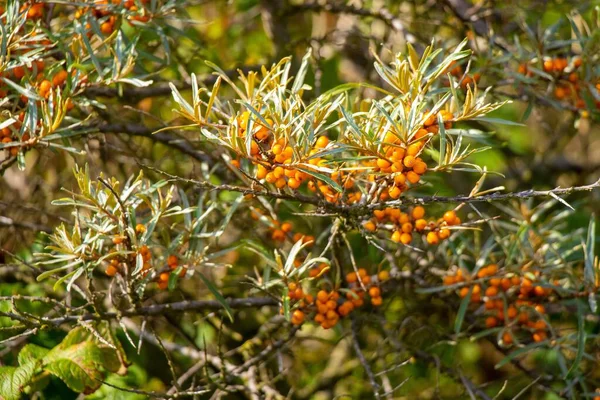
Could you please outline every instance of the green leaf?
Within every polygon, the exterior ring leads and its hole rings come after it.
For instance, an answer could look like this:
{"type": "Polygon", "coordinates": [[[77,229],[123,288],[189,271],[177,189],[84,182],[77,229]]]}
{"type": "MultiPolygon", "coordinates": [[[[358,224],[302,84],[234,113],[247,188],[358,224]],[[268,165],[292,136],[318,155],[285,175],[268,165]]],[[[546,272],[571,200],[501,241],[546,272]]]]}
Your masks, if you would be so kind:
{"type": "Polygon", "coordinates": [[[24,388],[27,386],[33,377],[38,366],[36,363],[28,363],[18,367],[0,367],[0,397],[4,400],[16,400],[20,399],[24,388]]]}
{"type": "Polygon", "coordinates": [[[577,339],[577,350],[574,361],[569,370],[565,378],[568,379],[578,372],[578,368],[583,356],[585,348],[586,334],[585,330],[584,311],[582,306],[581,301],[577,301],[577,318],[578,322],[577,339]]]}
{"type": "Polygon", "coordinates": [[[116,349],[101,341],[81,326],[70,331],[60,344],[49,351],[43,359],[44,369],[62,380],[73,391],[89,394],[98,389],[105,377],[104,371],[117,372],[122,367],[116,349]]]}
{"type": "Polygon", "coordinates": [[[19,353],[18,356],[19,365],[24,365],[29,363],[36,362],[42,360],[46,356],[49,351],[49,349],[30,343],[24,346],[19,353]]]}
{"type": "Polygon", "coordinates": [[[472,286],[469,290],[468,294],[462,299],[455,321],[455,334],[459,334],[465,317],[468,306],[470,303],[471,296],[472,294],[473,288],[472,286]]]}
{"type": "Polygon", "coordinates": [[[584,258],[585,262],[584,267],[584,278],[587,284],[593,287],[595,286],[596,278],[596,272],[594,267],[595,249],[595,230],[596,225],[595,216],[590,219],[586,242],[584,248],[584,258]]]}
{"type": "Polygon", "coordinates": [[[207,287],[213,294],[218,302],[222,305],[226,312],[231,322],[233,322],[233,312],[225,299],[211,281],[206,278],[202,273],[198,273],[200,279],[204,282],[207,287]]]}
{"type": "Polygon", "coordinates": [[[298,167],[297,169],[310,175],[320,180],[325,182],[330,186],[340,193],[342,192],[342,189],[340,185],[329,177],[325,175],[306,168],[302,168],[298,167]]]}

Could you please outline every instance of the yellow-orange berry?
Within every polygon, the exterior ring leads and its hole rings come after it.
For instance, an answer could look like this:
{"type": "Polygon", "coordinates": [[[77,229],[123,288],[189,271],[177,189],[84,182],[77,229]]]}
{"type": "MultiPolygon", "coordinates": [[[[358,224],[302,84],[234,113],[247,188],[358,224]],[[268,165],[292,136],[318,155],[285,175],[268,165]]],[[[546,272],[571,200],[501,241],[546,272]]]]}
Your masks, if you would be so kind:
{"type": "Polygon", "coordinates": [[[381,292],[379,288],[380,287],[374,286],[369,289],[369,295],[372,297],[380,297],[381,293],[381,292]]]}
{"type": "Polygon", "coordinates": [[[409,155],[405,157],[403,161],[404,166],[408,168],[412,168],[416,162],[415,157],[409,155]]]}
{"type": "Polygon", "coordinates": [[[491,317],[491,316],[487,318],[486,317],[485,324],[487,328],[492,328],[498,325],[498,321],[495,317],[491,317]]]}
{"type": "Polygon", "coordinates": [[[389,273],[387,270],[383,270],[378,273],[378,279],[383,282],[388,280],[390,277],[389,273]]]}
{"type": "Polygon", "coordinates": [[[380,306],[382,303],[382,297],[372,297],[371,300],[371,304],[376,307],[380,306]]]}
{"type": "Polygon", "coordinates": [[[106,275],[112,277],[116,275],[118,271],[118,269],[112,264],[108,266],[105,271],[106,275]]]}
{"type": "Polygon", "coordinates": [[[421,206],[416,206],[412,211],[412,217],[415,219],[421,219],[424,217],[425,213],[425,211],[423,207],[421,206]]]}
{"type": "Polygon", "coordinates": [[[317,140],[315,147],[320,148],[324,148],[328,145],[329,141],[328,137],[324,136],[320,136],[317,140]]]}
{"type": "Polygon", "coordinates": [[[376,229],[376,225],[372,221],[368,221],[364,223],[363,226],[365,229],[366,230],[370,232],[374,232],[376,229]]]}
{"type": "Polygon", "coordinates": [[[326,291],[322,290],[320,290],[317,294],[317,300],[321,301],[323,303],[327,302],[329,296],[326,291]]]}
{"type": "Polygon", "coordinates": [[[426,238],[428,243],[432,245],[440,244],[439,243],[439,237],[437,233],[432,231],[428,233],[426,238]]]}
{"type": "Polygon", "coordinates": [[[446,212],[445,212],[443,216],[444,221],[449,225],[453,225],[456,219],[456,215],[455,211],[451,210],[446,212]]]}
{"type": "Polygon", "coordinates": [[[295,325],[301,325],[304,321],[305,316],[303,312],[300,310],[295,310],[292,315],[291,322],[295,325]]]}
{"type": "Polygon", "coordinates": [[[412,240],[412,235],[409,233],[402,233],[400,237],[400,242],[405,245],[409,244],[412,240]]]}

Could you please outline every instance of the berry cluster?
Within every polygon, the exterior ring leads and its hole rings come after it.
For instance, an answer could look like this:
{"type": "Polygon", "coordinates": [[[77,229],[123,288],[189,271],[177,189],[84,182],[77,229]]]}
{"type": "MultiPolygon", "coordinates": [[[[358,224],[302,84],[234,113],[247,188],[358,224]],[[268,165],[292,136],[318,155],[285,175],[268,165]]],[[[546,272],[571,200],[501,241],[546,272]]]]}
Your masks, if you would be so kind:
{"type": "Polygon", "coordinates": [[[346,295],[344,300],[340,294],[340,290],[319,290],[315,296],[304,291],[298,282],[289,282],[288,287],[288,295],[291,300],[297,301],[297,308],[292,312],[291,321],[293,325],[300,325],[305,321],[307,314],[313,314],[313,320],[324,329],[329,329],[335,326],[342,318],[347,316],[354,310],[364,305],[365,292],[369,294],[371,305],[376,307],[382,305],[382,298],[379,283],[389,280],[389,272],[381,271],[374,277],[369,276],[365,268],[359,268],[358,273],[354,272],[347,274],[346,281],[348,288],[344,290],[346,295]]]}
{"type": "Polygon", "coordinates": [[[481,73],[475,73],[472,75],[465,75],[463,69],[461,65],[456,63],[454,60],[450,65],[450,69],[449,73],[453,76],[459,79],[462,78],[460,82],[461,87],[465,90],[468,86],[472,86],[477,83],[478,83],[481,77],[481,73]]]}
{"type": "MultiPolygon", "coordinates": [[[[113,33],[118,22],[118,13],[116,13],[114,7],[121,6],[128,10],[132,14],[127,16],[128,21],[135,21],[146,22],[151,18],[145,7],[139,10],[134,0],[95,0],[93,6],[89,7],[80,7],[75,13],[75,18],[80,19],[89,13],[94,18],[98,21],[102,34],[109,35],[113,33]]],[[[92,36],[91,26],[90,22],[86,22],[86,28],[88,37],[92,36]]],[[[139,0],[139,3],[143,6],[147,4],[150,0],[139,0]]]]}
{"type": "Polygon", "coordinates": [[[363,227],[368,231],[373,232],[380,228],[392,230],[391,240],[397,243],[401,243],[406,245],[411,243],[415,232],[419,234],[426,234],[426,240],[428,244],[433,245],[439,244],[441,240],[447,239],[451,233],[449,227],[458,225],[462,222],[453,210],[445,212],[442,218],[435,220],[425,220],[425,209],[421,206],[417,206],[407,213],[401,212],[400,209],[392,208],[388,208],[374,211],[374,217],[363,223],[363,227]]]}
{"type": "Polygon", "coordinates": [[[502,325],[506,328],[502,335],[502,343],[507,346],[512,344],[517,334],[523,339],[528,336],[535,342],[540,342],[547,339],[548,326],[544,317],[546,312],[542,302],[547,301],[552,292],[550,288],[544,286],[540,280],[540,271],[530,272],[528,267],[524,267],[520,274],[509,272],[501,271],[496,264],[491,264],[479,269],[475,277],[460,269],[442,279],[445,286],[461,285],[457,292],[462,299],[471,294],[470,301],[474,305],[483,304],[485,319],[485,327],[492,328],[502,325]]]}
{"type": "MultiPolygon", "coordinates": [[[[589,90],[586,84],[582,83],[583,75],[582,67],[583,63],[582,57],[575,56],[570,58],[564,57],[546,57],[543,61],[543,71],[550,75],[555,85],[553,93],[557,100],[570,102],[576,108],[582,110],[586,108],[586,103],[584,99],[585,90],[589,90]]],[[[528,63],[521,63],[518,68],[518,72],[523,75],[529,76],[533,75],[528,63]]],[[[600,109],[600,101],[596,101],[596,108],[600,109]]],[[[600,83],[598,83],[595,88],[600,92],[600,83]]]]}
{"type": "Polygon", "coordinates": [[[261,210],[254,208],[251,213],[251,217],[256,220],[263,218],[269,225],[270,236],[273,241],[281,243],[285,242],[288,239],[295,243],[301,240],[309,246],[313,245],[315,240],[314,236],[304,234],[300,232],[293,232],[293,224],[288,221],[281,222],[278,220],[267,215],[263,214],[261,210]]]}
{"type": "MultiPolygon", "coordinates": [[[[44,15],[45,11],[45,2],[40,2],[33,0],[24,2],[20,9],[20,13],[26,13],[28,19],[33,20],[37,20],[41,19],[44,15]]],[[[3,14],[4,9],[0,10],[3,14]]]]}

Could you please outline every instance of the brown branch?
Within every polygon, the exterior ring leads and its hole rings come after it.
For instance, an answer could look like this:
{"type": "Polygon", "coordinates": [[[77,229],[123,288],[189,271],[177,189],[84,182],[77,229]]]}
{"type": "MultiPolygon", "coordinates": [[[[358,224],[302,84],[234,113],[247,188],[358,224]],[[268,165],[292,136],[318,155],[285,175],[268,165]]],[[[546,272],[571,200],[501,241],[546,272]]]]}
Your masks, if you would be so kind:
{"type": "MultiPolygon", "coordinates": [[[[171,83],[179,90],[187,90],[191,88],[191,82],[174,81],[174,82],[159,82],[147,87],[124,87],[119,90],[119,88],[104,86],[93,86],[87,87],[84,91],[84,95],[92,97],[100,96],[101,97],[117,97],[132,101],[148,97],[156,97],[170,95],[171,93],[170,83],[171,83]]],[[[238,69],[225,70],[226,75],[230,77],[234,77],[238,75],[238,70],[240,70],[246,73],[250,71],[260,69],[260,66],[245,66],[238,69]]],[[[213,74],[198,77],[198,83],[207,86],[211,86],[216,82],[217,76],[213,74]]]]}
{"type": "Polygon", "coordinates": [[[19,228],[31,230],[38,232],[52,233],[54,231],[50,228],[42,225],[28,222],[16,221],[8,217],[0,216],[0,227],[19,228]]]}
{"type": "MultiPolygon", "coordinates": [[[[110,312],[98,314],[93,313],[78,315],[67,315],[55,318],[44,318],[42,322],[57,326],[67,322],[97,320],[107,320],[125,317],[150,316],[163,315],[168,313],[194,311],[215,311],[224,309],[223,305],[219,302],[214,300],[191,300],[185,301],[139,307],[135,309],[117,312],[110,312]]],[[[278,305],[277,300],[269,297],[250,297],[248,298],[239,298],[226,300],[229,307],[233,309],[254,308],[266,306],[274,306],[278,305]]]]}
{"type": "Polygon", "coordinates": [[[379,391],[381,389],[379,384],[376,380],[371,368],[362,351],[358,339],[358,329],[357,320],[353,315],[351,319],[351,326],[352,342],[353,346],[358,358],[366,373],[372,387],[374,396],[377,400],[381,398],[379,391]]]}
{"type": "Polygon", "coordinates": [[[558,188],[542,191],[530,190],[507,193],[495,193],[478,196],[461,195],[457,196],[427,196],[382,202],[366,205],[349,205],[328,203],[316,197],[307,196],[297,193],[274,192],[266,190],[257,190],[246,187],[231,185],[216,185],[209,182],[181,178],[149,166],[142,166],[175,180],[195,185],[204,189],[230,191],[254,195],[301,202],[316,205],[321,210],[348,216],[358,216],[369,215],[375,210],[387,208],[414,205],[423,205],[435,203],[468,203],[502,201],[513,199],[524,199],[536,197],[547,197],[562,196],[580,192],[588,192],[600,187],[600,179],[591,184],[566,188],[558,188]]]}
{"type": "Polygon", "coordinates": [[[376,10],[367,9],[356,6],[345,4],[326,3],[322,4],[315,1],[311,1],[306,3],[291,6],[288,14],[292,15],[296,13],[304,11],[325,12],[354,15],[364,17],[368,17],[377,19],[383,22],[394,31],[402,33],[407,42],[414,44],[418,43],[416,36],[410,32],[406,30],[402,21],[393,14],[387,9],[383,7],[376,10]]]}

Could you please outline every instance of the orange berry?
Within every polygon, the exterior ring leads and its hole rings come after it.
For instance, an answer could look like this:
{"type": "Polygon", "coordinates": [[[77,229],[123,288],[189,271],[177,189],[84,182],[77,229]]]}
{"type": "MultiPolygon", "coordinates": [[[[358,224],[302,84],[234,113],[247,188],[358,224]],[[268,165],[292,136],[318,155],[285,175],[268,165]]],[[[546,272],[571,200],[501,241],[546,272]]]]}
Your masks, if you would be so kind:
{"type": "Polygon", "coordinates": [[[140,223],[136,225],[135,229],[136,233],[140,234],[145,232],[146,231],[146,227],[142,224],[140,223]]]}
{"type": "Polygon", "coordinates": [[[388,189],[388,193],[390,197],[390,198],[395,199],[399,198],[401,194],[401,190],[397,186],[393,186],[388,189]]]}
{"type": "Polygon", "coordinates": [[[178,259],[177,256],[173,255],[170,255],[167,260],[167,263],[169,267],[173,268],[177,267],[178,263],[178,259]]]}
{"type": "Polygon", "coordinates": [[[435,245],[439,244],[439,237],[437,233],[432,231],[428,233],[426,238],[428,243],[431,245],[435,245]]]}
{"type": "Polygon", "coordinates": [[[296,325],[301,325],[304,321],[305,316],[303,312],[300,310],[295,310],[292,315],[292,317],[291,319],[293,324],[296,325]]]}
{"type": "Polygon", "coordinates": [[[389,273],[387,270],[383,270],[378,273],[378,277],[379,281],[383,282],[388,280],[390,278],[390,274],[389,273]]]}
{"type": "Polygon", "coordinates": [[[408,171],[406,174],[406,176],[408,180],[411,184],[415,184],[419,182],[420,180],[420,175],[413,171],[408,171]]]}
{"type": "Polygon", "coordinates": [[[384,159],[379,158],[381,159],[377,159],[377,166],[381,169],[386,169],[390,167],[392,163],[384,159]]]}
{"type": "Polygon", "coordinates": [[[492,328],[498,325],[498,321],[495,317],[489,316],[491,317],[487,317],[485,321],[485,324],[487,328],[492,328]]]}
{"type": "MultiPolygon", "coordinates": [[[[427,225],[427,221],[424,219],[417,219],[415,222],[415,228],[417,231],[421,231],[425,229],[427,225]]],[[[441,234],[441,231],[440,232],[441,234]]]]}
{"type": "Polygon", "coordinates": [[[113,244],[117,245],[123,243],[125,241],[125,237],[121,236],[114,236],[112,240],[113,244]]]}
{"type": "Polygon", "coordinates": [[[451,232],[449,229],[442,228],[444,229],[440,229],[440,230],[438,233],[439,238],[442,240],[446,239],[450,236],[451,232]]]}
{"type": "Polygon", "coordinates": [[[425,162],[421,161],[417,161],[413,167],[413,171],[418,174],[421,175],[423,175],[427,170],[427,165],[425,162]]]}
{"type": "Polygon", "coordinates": [[[513,341],[513,339],[511,333],[507,332],[505,332],[502,337],[502,342],[506,345],[511,345],[513,341]]]}
{"type": "Polygon", "coordinates": [[[329,141],[328,137],[326,136],[320,136],[317,140],[315,147],[320,148],[324,148],[328,145],[329,141]]]}
{"type": "Polygon", "coordinates": [[[68,75],[67,71],[63,70],[61,70],[55,74],[52,80],[53,87],[54,86],[59,86],[63,84],[66,80],[68,76],[68,75]]]}
{"type": "Polygon", "coordinates": [[[449,225],[453,225],[456,219],[456,215],[455,211],[451,210],[446,212],[445,212],[443,216],[444,221],[449,225]]]}
{"type": "Polygon", "coordinates": [[[376,307],[381,305],[382,303],[382,297],[372,297],[371,300],[371,304],[376,307]]]}
{"type": "Polygon", "coordinates": [[[491,286],[487,288],[485,292],[485,295],[489,297],[493,297],[497,295],[498,294],[498,290],[496,287],[492,286],[491,286]]]}
{"type": "Polygon", "coordinates": [[[536,342],[540,342],[546,340],[547,336],[546,332],[542,331],[536,331],[533,335],[533,340],[536,342]]]}
{"type": "Polygon", "coordinates": [[[160,281],[158,282],[158,286],[160,290],[166,290],[168,287],[168,280],[166,281],[160,281]]]}
{"type": "Polygon", "coordinates": [[[369,289],[369,295],[372,297],[380,297],[381,293],[379,287],[374,286],[369,289]]]}
{"type": "Polygon", "coordinates": [[[412,211],[412,215],[413,219],[421,219],[424,217],[425,213],[425,211],[423,207],[421,206],[416,206],[412,211]]]}
{"type": "Polygon", "coordinates": [[[282,230],[287,233],[288,231],[289,233],[292,229],[292,224],[289,222],[284,222],[281,226],[281,230],[282,230]]]}
{"type": "Polygon", "coordinates": [[[329,298],[329,296],[326,291],[322,290],[320,290],[317,294],[317,300],[321,301],[323,303],[327,302],[327,301],[329,298]]]}
{"type": "Polygon", "coordinates": [[[398,230],[396,231],[394,231],[391,237],[391,240],[397,243],[399,243],[401,240],[402,232],[398,230]]]}
{"type": "Polygon", "coordinates": [[[118,269],[112,264],[108,266],[105,271],[106,275],[112,277],[116,275],[118,271],[118,269]]]}
{"type": "Polygon", "coordinates": [[[402,224],[401,229],[403,233],[412,233],[413,229],[413,225],[409,222],[405,222],[407,223],[402,224]]]}
{"type": "Polygon", "coordinates": [[[459,294],[460,297],[463,298],[467,296],[469,292],[469,288],[468,287],[464,287],[460,289],[459,294]]]}
{"type": "Polygon", "coordinates": [[[370,232],[374,232],[376,229],[376,225],[372,221],[368,221],[364,223],[363,226],[366,230],[370,232]]]}
{"type": "Polygon", "coordinates": [[[402,233],[400,237],[400,241],[402,244],[407,245],[412,242],[412,235],[409,233],[402,233]]]}
{"type": "Polygon", "coordinates": [[[412,168],[416,162],[415,158],[416,157],[408,155],[410,156],[406,156],[403,161],[404,166],[408,168],[412,168]]]}

